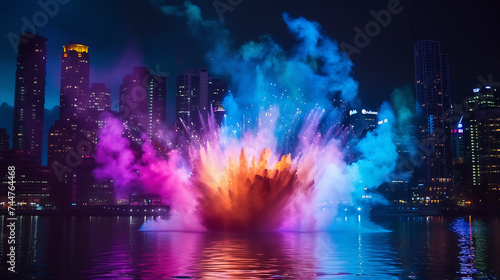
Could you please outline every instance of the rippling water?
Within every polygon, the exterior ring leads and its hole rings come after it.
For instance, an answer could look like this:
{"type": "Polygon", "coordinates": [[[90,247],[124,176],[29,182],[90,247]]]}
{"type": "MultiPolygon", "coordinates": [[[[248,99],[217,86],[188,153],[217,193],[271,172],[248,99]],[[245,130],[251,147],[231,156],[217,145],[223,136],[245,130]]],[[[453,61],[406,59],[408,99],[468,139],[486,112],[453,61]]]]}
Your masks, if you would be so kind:
{"type": "MultiPolygon", "coordinates": [[[[464,217],[453,218],[435,217],[385,218],[373,222],[390,231],[372,231],[360,230],[351,224],[340,225],[337,232],[286,232],[257,234],[138,231],[145,219],[136,217],[20,217],[16,237],[18,241],[16,267],[19,278],[30,279],[261,279],[478,279],[493,279],[500,274],[500,217],[486,218],[464,217]]],[[[5,221],[2,217],[3,226],[0,232],[4,238],[0,258],[0,279],[17,279],[6,273],[5,221]]]]}

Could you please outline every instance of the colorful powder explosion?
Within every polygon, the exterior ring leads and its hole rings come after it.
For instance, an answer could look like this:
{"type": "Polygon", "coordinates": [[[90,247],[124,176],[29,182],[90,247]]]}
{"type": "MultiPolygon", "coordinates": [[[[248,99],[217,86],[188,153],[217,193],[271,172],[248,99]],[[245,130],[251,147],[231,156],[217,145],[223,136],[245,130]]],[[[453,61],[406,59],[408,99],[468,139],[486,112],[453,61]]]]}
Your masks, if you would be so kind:
{"type": "Polygon", "coordinates": [[[344,142],[350,132],[341,129],[340,118],[345,108],[332,105],[334,100],[342,99],[345,104],[357,104],[356,97],[357,84],[352,78],[352,62],[340,52],[336,43],[323,34],[319,24],[301,18],[293,19],[285,14],[284,20],[299,42],[291,51],[285,51],[268,36],[262,37],[260,42],[249,42],[234,50],[227,31],[218,22],[203,20],[199,8],[186,1],[184,8],[176,7],[176,15],[186,16],[193,31],[215,30],[214,46],[207,56],[213,63],[213,73],[230,78],[234,92],[225,99],[226,117],[222,127],[217,126],[212,118],[208,118],[203,130],[194,132],[188,128],[189,138],[185,145],[171,145],[173,139],[164,139],[163,144],[171,149],[167,155],[158,154],[147,137],[143,137],[142,152],[138,153],[131,150],[129,140],[122,136],[125,128],[121,120],[111,117],[107,119],[107,127],[101,131],[96,158],[100,166],[94,173],[97,178],[113,178],[118,197],[126,197],[132,188],[137,187],[146,192],[159,194],[171,207],[171,216],[167,221],[145,224],[143,229],[184,230],[232,230],[241,231],[298,230],[305,231],[329,229],[337,213],[338,205],[352,202],[370,190],[389,180],[395,169],[398,156],[393,140],[396,120],[389,104],[382,104],[378,116],[383,123],[363,138],[356,140],[350,150],[356,152],[358,160],[346,163],[344,142]]]}

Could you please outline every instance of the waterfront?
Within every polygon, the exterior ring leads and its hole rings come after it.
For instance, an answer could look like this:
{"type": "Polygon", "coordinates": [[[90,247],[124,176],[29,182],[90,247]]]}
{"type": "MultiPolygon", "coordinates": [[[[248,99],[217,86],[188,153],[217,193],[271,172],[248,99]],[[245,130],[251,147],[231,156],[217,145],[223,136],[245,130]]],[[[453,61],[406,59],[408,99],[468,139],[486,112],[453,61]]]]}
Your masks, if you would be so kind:
{"type": "MultiPolygon", "coordinates": [[[[140,217],[95,217],[21,216],[18,221],[17,270],[22,279],[176,279],[180,278],[223,279],[279,278],[290,279],[461,279],[468,276],[477,279],[493,279],[500,274],[500,240],[494,238],[500,235],[500,217],[384,217],[373,221],[385,230],[359,230],[359,223],[355,217],[351,227],[341,227],[333,232],[282,232],[246,234],[232,233],[167,232],[163,231],[148,232],[138,231],[145,219],[140,217]]],[[[5,252],[1,254],[1,279],[11,279],[6,272],[5,252]]],[[[5,247],[5,225],[0,232],[4,238],[2,253],[5,247]]],[[[6,222],[2,216],[2,225],[6,222]]]]}

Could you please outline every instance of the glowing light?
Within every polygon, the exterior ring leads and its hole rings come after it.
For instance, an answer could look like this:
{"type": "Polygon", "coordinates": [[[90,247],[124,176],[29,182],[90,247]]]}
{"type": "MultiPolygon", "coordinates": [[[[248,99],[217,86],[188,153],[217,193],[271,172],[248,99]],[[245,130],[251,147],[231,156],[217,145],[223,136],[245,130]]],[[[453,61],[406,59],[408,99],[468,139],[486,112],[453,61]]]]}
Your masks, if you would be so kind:
{"type": "Polygon", "coordinates": [[[88,53],[88,46],[81,44],[68,44],[64,46],[63,45],[64,53],[66,53],[70,51],[76,51],[79,53],[88,53]]]}
{"type": "Polygon", "coordinates": [[[378,112],[372,111],[368,111],[364,109],[362,110],[362,114],[365,114],[378,115],[378,112]]]}

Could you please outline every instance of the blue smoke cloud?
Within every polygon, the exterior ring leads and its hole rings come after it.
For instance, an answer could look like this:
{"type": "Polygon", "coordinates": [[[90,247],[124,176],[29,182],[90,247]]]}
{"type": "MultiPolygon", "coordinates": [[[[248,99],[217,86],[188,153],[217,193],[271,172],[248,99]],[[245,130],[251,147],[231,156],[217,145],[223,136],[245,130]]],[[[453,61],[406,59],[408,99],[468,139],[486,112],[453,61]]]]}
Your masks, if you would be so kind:
{"type": "MultiPolygon", "coordinates": [[[[233,92],[223,101],[227,112],[227,126],[236,129],[241,129],[245,120],[245,127],[254,127],[258,119],[258,115],[261,110],[277,104],[279,108],[280,119],[275,133],[280,139],[280,143],[294,143],[289,140],[296,137],[297,127],[301,124],[304,117],[312,110],[324,111],[327,122],[326,126],[339,125],[341,111],[334,107],[333,103],[341,100],[345,103],[350,103],[356,100],[358,83],[352,77],[352,63],[347,56],[340,51],[336,43],[326,36],[317,22],[309,21],[301,17],[293,18],[284,13],[283,18],[291,34],[295,36],[297,43],[291,50],[285,50],[280,46],[269,36],[261,36],[258,41],[251,41],[244,44],[237,50],[232,49],[230,39],[226,37],[219,37],[218,44],[206,55],[211,61],[211,74],[229,77],[233,92]]],[[[279,147],[285,151],[289,151],[291,145],[279,147]]]]}
{"type": "Polygon", "coordinates": [[[396,125],[396,118],[390,105],[385,101],[381,107],[378,116],[379,124],[375,130],[367,133],[365,137],[358,142],[356,149],[361,153],[362,158],[348,166],[347,170],[353,179],[355,189],[354,191],[359,198],[365,190],[376,188],[381,184],[390,180],[390,176],[395,169],[398,156],[396,146],[393,142],[393,137],[394,125],[396,125]]]}

